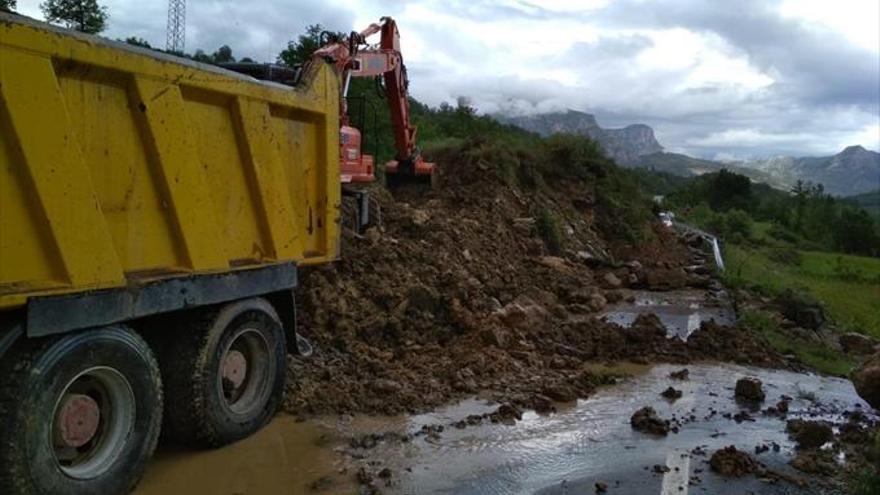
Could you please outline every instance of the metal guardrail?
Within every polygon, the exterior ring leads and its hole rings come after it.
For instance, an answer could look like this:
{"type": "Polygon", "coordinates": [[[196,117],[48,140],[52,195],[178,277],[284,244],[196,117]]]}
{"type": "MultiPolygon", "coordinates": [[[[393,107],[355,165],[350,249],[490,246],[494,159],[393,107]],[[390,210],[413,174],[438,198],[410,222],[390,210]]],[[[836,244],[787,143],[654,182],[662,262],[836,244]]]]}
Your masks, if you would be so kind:
{"type": "Polygon", "coordinates": [[[720,243],[717,237],[707,232],[687,224],[676,221],[673,221],[673,227],[676,229],[685,233],[697,235],[699,236],[708,243],[712,250],[716,266],[719,271],[725,271],[725,266],[720,247],[720,243]]]}

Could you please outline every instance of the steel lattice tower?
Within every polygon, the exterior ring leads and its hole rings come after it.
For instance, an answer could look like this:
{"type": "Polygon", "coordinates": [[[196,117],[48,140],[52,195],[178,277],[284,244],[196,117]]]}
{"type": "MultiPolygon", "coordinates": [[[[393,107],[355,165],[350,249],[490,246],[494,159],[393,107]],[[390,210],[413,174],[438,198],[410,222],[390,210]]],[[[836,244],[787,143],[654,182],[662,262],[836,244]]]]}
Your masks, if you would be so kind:
{"type": "Polygon", "coordinates": [[[185,28],[186,6],[186,0],[169,0],[166,33],[166,50],[179,53],[184,53],[185,49],[185,28]]]}

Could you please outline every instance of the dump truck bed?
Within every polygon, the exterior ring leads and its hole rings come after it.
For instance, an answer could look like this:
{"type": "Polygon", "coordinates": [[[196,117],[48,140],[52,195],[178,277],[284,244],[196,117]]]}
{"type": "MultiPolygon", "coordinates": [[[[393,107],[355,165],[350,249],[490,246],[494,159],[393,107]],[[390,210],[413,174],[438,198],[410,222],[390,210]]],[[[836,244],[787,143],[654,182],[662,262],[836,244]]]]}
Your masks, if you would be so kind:
{"type": "Polygon", "coordinates": [[[220,288],[241,283],[229,275],[266,272],[290,285],[290,265],[322,263],[335,259],[339,252],[338,88],[336,76],[328,66],[315,66],[304,74],[298,87],[287,87],[168,55],[59,29],[18,16],[0,13],[0,311],[16,308],[64,295],[109,294],[128,306],[129,317],[139,315],[131,306],[146,305],[137,291],[158,281],[178,281],[162,290],[212,291],[211,285],[189,286],[188,280],[209,280],[220,288]]]}

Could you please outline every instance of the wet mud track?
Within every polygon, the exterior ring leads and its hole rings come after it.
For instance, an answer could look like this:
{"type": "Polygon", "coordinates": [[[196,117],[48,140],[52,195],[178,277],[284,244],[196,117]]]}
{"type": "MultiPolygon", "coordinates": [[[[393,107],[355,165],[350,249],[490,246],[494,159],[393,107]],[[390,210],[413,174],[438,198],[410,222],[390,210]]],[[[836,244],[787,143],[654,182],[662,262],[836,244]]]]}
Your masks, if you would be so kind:
{"type": "Polygon", "coordinates": [[[785,419],[767,415],[734,399],[734,384],[738,378],[748,376],[762,379],[767,396],[763,409],[775,403],[784,395],[792,398],[787,419],[803,417],[841,422],[841,412],[867,408],[847,380],[723,364],[706,363],[689,366],[689,380],[674,380],[668,376],[682,367],[674,365],[636,366],[622,370],[635,375],[614,386],[604,388],[588,399],[558,406],[556,413],[541,415],[527,410],[514,425],[485,421],[458,429],[453,423],[496,410],[498,406],[477,397],[429,413],[415,416],[321,418],[298,423],[284,415],[255,437],[218,451],[190,453],[163,452],[152,465],[138,493],[144,495],[163,493],[224,494],[290,493],[357,493],[357,472],[368,473],[383,493],[563,494],[595,493],[597,484],[607,486],[607,493],[632,494],[696,493],[717,494],[813,494],[838,493],[833,486],[789,467],[796,447],[785,431],[785,419]],[[712,472],[707,462],[713,452],[730,445],[749,453],[770,470],[805,481],[804,487],[784,480],[771,483],[753,475],[737,478],[722,477],[712,472]],[[678,432],[662,437],[633,431],[629,415],[648,404],[663,418],[675,418],[678,432]],[[682,392],[682,397],[672,402],[659,396],[670,384],[682,392]],[[751,418],[738,422],[733,416],[744,410],[751,418]],[[756,447],[778,446],[756,455],[756,447]]]}
{"type": "MultiPolygon", "coordinates": [[[[688,493],[730,494],[754,493],[779,494],[836,493],[833,488],[811,479],[788,466],[796,448],[785,431],[785,420],[764,415],[734,400],[734,380],[748,375],[760,378],[765,384],[768,406],[784,395],[792,397],[788,419],[803,417],[841,421],[838,413],[858,407],[868,410],[847,380],[720,364],[702,364],[689,367],[690,380],[673,382],[683,395],[673,403],[658,395],[672,382],[668,375],[681,367],[661,364],[620,385],[601,390],[592,397],[548,416],[527,412],[515,426],[482,425],[462,430],[447,429],[433,442],[414,443],[396,461],[391,450],[378,455],[388,462],[399,462],[400,481],[388,491],[395,493],[491,493],[496,494],[541,493],[546,494],[595,493],[597,483],[607,486],[607,493],[637,494],[688,493]],[[753,476],[727,478],[713,474],[707,464],[712,451],[731,445],[753,454],[756,447],[778,445],[754,457],[769,469],[807,481],[805,488],[781,480],[772,484],[753,476]],[[634,431],[630,425],[630,414],[645,405],[651,405],[661,417],[683,420],[677,432],[662,438],[634,431]],[[732,416],[745,409],[752,418],[738,423],[732,416]]],[[[465,411],[453,409],[410,419],[413,432],[440,418],[453,420],[465,411]]]]}

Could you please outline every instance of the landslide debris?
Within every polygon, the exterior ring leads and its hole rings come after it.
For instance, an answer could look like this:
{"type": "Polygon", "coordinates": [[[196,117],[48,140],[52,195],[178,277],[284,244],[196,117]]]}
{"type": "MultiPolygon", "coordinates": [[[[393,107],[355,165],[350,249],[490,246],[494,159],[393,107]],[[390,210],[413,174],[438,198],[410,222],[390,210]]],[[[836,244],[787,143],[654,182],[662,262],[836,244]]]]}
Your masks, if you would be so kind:
{"type": "Polygon", "coordinates": [[[672,428],[671,422],[660,418],[652,407],[647,406],[640,409],[633,414],[630,422],[633,429],[641,432],[664,436],[668,435],[672,428]]]}
{"type": "Polygon", "coordinates": [[[759,379],[751,377],[745,377],[737,380],[735,387],[735,397],[740,400],[757,403],[765,401],[765,393],[763,389],[763,383],[759,379]]]}
{"type": "Polygon", "coordinates": [[[811,421],[798,419],[788,421],[786,429],[801,449],[816,449],[831,441],[834,437],[832,428],[829,423],[820,421],[811,421]]]}
{"type": "Polygon", "coordinates": [[[731,445],[715,452],[710,459],[709,463],[712,470],[717,473],[723,476],[740,477],[755,473],[761,469],[761,465],[752,456],[745,452],[738,450],[735,446],[731,445]]]}
{"type": "Polygon", "coordinates": [[[858,369],[853,372],[851,378],[857,392],[864,400],[874,408],[880,410],[880,353],[878,353],[861,365],[858,369]]]}
{"type": "MultiPolygon", "coordinates": [[[[396,191],[394,196],[378,184],[369,188],[380,213],[375,224],[360,236],[345,229],[340,261],[303,270],[297,294],[298,331],[311,340],[316,352],[307,360],[290,357],[284,410],[294,414],[355,413],[391,414],[422,411],[483,390],[494,400],[521,408],[552,411],[556,402],[585,397],[609,378],[588,370],[588,362],[655,361],[684,363],[702,359],[718,359],[772,367],[783,359],[749,331],[707,323],[686,342],[667,338],[665,329],[654,315],[641,315],[630,328],[622,329],[597,318],[607,301],[621,300],[620,290],[647,287],[668,272],[675,272],[675,283],[703,285],[705,277],[682,269],[705,262],[706,256],[660,225],[627,226],[642,233],[640,243],[620,237],[623,227],[608,220],[630,218],[617,210],[625,203],[602,199],[612,193],[596,187],[610,171],[572,178],[549,176],[528,187],[510,180],[476,142],[435,157],[444,167],[439,187],[428,191],[396,191]],[[548,243],[547,229],[553,230],[559,238],[548,243]]],[[[517,156],[504,158],[523,166],[529,157],[517,156]]]]}

